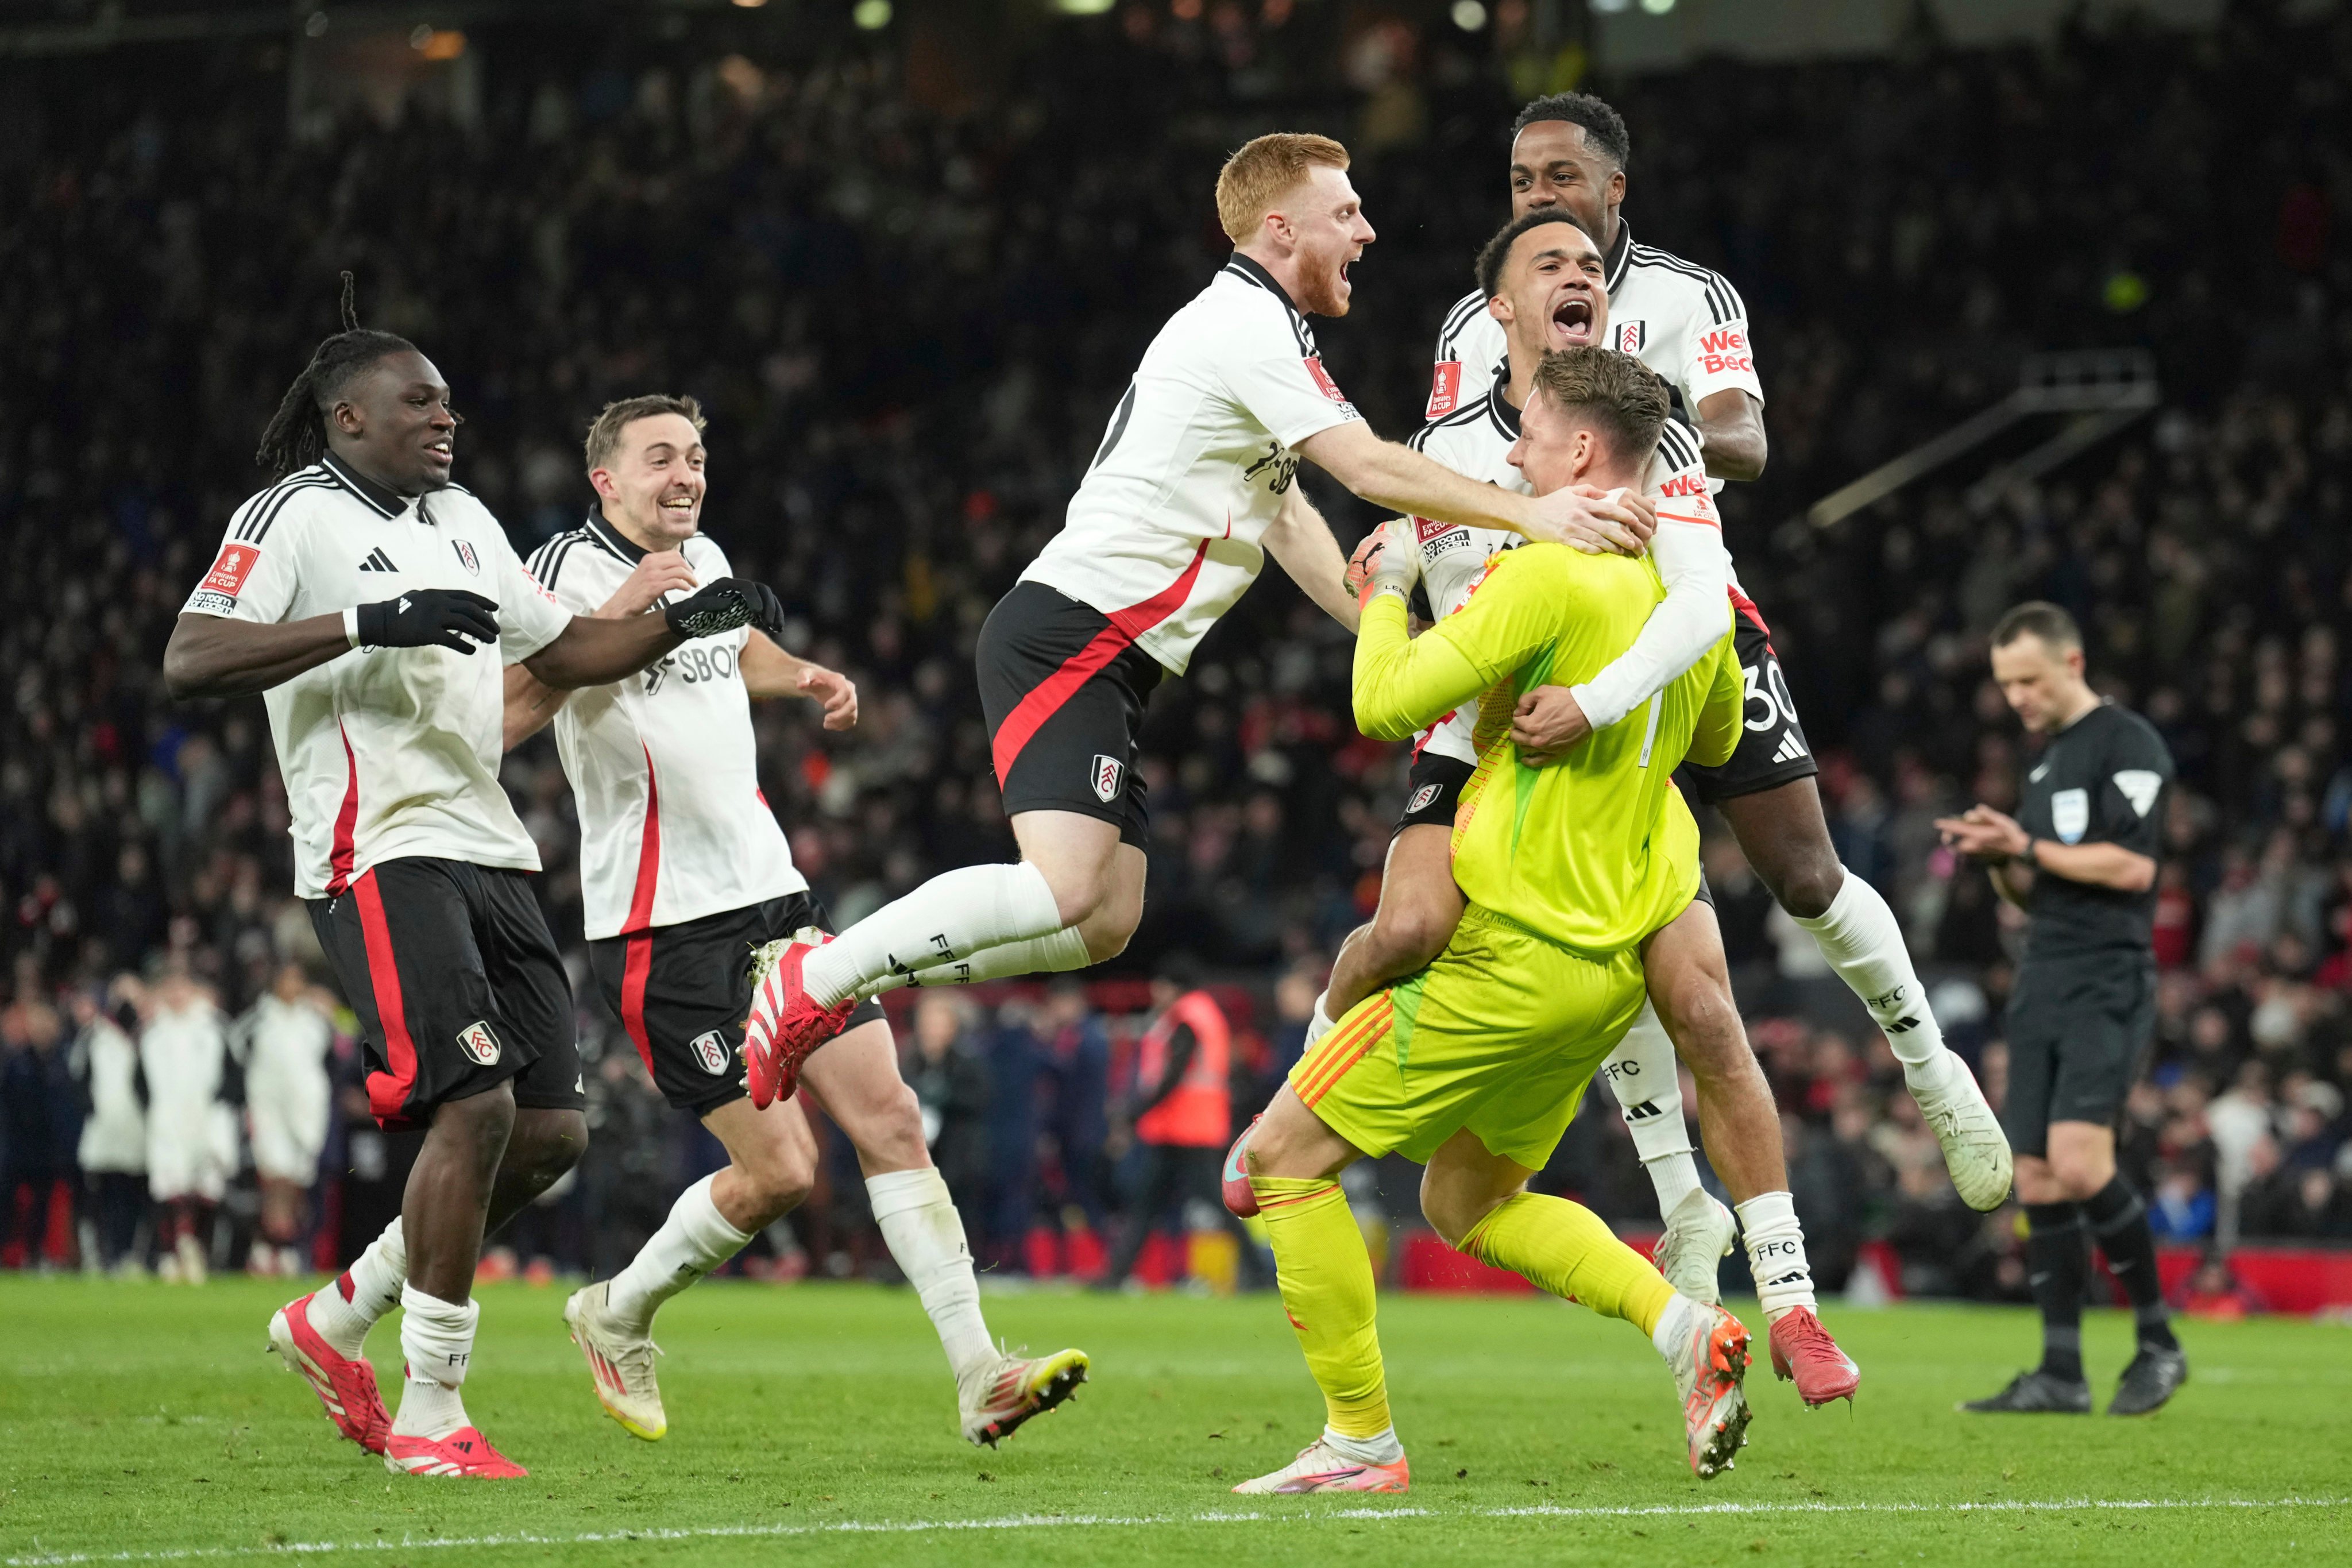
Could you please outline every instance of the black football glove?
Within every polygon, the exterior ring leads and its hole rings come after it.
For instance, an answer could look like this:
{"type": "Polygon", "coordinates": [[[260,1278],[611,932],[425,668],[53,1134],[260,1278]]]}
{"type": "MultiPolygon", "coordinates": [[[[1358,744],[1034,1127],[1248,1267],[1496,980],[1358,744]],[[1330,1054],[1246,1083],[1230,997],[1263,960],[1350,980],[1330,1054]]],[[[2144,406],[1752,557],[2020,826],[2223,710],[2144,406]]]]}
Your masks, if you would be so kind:
{"type": "Polygon", "coordinates": [[[405,592],[397,598],[357,606],[358,640],[362,647],[439,647],[470,656],[478,644],[496,643],[499,635],[494,601],[469,591],[427,588],[405,592]]]}
{"type": "Polygon", "coordinates": [[[668,626],[688,639],[711,636],[750,625],[773,636],[782,631],[784,609],[773,590],[761,582],[733,577],[716,579],[691,595],[665,606],[662,613],[668,626]]]}

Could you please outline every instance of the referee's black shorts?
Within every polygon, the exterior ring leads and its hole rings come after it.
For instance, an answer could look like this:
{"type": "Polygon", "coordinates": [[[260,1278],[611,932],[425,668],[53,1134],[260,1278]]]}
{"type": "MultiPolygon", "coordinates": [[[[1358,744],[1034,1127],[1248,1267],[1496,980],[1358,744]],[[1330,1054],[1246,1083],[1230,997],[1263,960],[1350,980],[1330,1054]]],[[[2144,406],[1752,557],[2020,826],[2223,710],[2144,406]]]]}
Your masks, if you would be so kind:
{"type": "Polygon", "coordinates": [[[585,1105],[572,994],[557,948],[523,872],[418,856],[381,862],[333,898],[307,900],[313,928],[365,1030],[366,1085],[372,1112],[384,1127],[425,1126],[439,1105],[479,1095],[510,1080],[518,1108],[580,1110],[585,1105]]]}
{"type": "Polygon", "coordinates": [[[1775,788],[1819,773],[1769,639],[1769,632],[1754,604],[1734,591],[1734,650],[1741,668],[1747,697],[1744,730],[1731,759],[1714,768],[1687,763],[1684,771],[1697,798],[1706,805],[1775,788]]]}
{"type": "MultiPolygon", "coordinates": [[[[749,965],[755,949],[809,926],[833,931],[823,906],[804,891],[690,921],[589,942],[590,965],[598,991],[624,1027],[667,1104],[699,1118],[746,1095],[740,1050],[752,996],[749,965]]],[[[853,1011],[843,1032],[885,1015],[870,999],[853,1011]]]]}
{"type": "Polygon", "coordinates": [[[2011,1148],[2020,1154],[2045,1155],[2049,1123],[2060,1120],[2112,1127],[2153,1041],[2156,1009],[2156,968],[2152,953],[2129,950],[2041,959],[2029,955],[2020,967],[2005,1016],[2009,1055],[2008,1084],[2001,1117],[2011,1148]]]}
{"type": "Polygon", "coordinates": [[[1148,790],[1137,769],[1145,702],[1163,675],[1162,666],[1100,612],[1041,584],[1019,582],[992,610],[981,632],[977,650],[978,683],[1006,815],[1039,810],[1066,810],[1116,824],[1124,843],[1148,847],[1148,790]]]}

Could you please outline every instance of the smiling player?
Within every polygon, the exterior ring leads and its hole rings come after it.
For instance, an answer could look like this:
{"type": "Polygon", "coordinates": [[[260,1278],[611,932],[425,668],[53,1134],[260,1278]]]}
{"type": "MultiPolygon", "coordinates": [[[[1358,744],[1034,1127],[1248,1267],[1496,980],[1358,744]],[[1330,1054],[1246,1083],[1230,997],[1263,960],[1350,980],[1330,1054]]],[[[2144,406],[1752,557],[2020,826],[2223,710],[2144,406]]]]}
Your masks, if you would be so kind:
{"type": "Polygon", "coordinates": [[[759,1105],[788,1088],[807,1053],[837,1032],[858,1000],[899,984],[949,983],[1082,967],[1120,952],[1141,916],[1147,811],[1136,746],[1145,704],[1164,672],[1182,673],[1198,641],[1255,580],[1270,552],[1313,600],[1352,628],[1357,608],[1341,585],[1346,566],[1325,522],[1293,485],[1300,458],[1316,462],[1358,495],[1397,511],[1600,550],[1637,551],[1653,521],[1643,502],[1567,490],[1540,500],[1475,481],[1372,433],[1323,366],[1307,317],[1345,315],[1352,292],[1348,269],[1376,237],[1347,175],[1348,152],[1328,137],[1283,133],[1256,138],[1229,158],[1216,184],[1217,212],[1235,253],[1149,347],[1069,507],[1066,524],[990,616],[978,641],[979,681],[1004,804],[1024,858],[1017,864],[962,868],[934,879],[824,945],[793,944],[762,984],[745,1044],[751,1091],[759,1105]]]}
{"type": "MultiPolygon", "coordinates": [[[[668,1428],[654,1365],[653,1319],[662,1304],[718,1268],[810,1193],[819,1152],[803,1112],[791,1100],[759,1110],[747,1103],[736,1064],[754,952],[803,928],[827,924],[759,786],[750,699],[807,697],[822,702],[827,729],[847,729],[857,720],[857,692],[845,676],[796,658],[759,629],[743,626],[690,643],[632,679],[570,693],[551,689],[520,666],[507,671],[508,745],[551,721],[579,807],[585,929],[595,983],[669,1105],[698,1119],[728,1152],[728,1166],[687,1188],[660,1228],[614,1278],[573,1293],[563,1311],[604,1408],[633,1436],[658,1441],[668,1428]]],[[[1087,1356],[1073,1349],[1036,1357],[1003,1355],[986,1330],[964,1227],[927,1149],[919,1105],[899,1076],[889,1024],[869,1004],[810,1069],[807,1085],[855,1147],[875,1217],[894,1258],[930,1315],[957,1382],[962,1435],[990,1446],[1066,1399],[1087,1376],[1087,1356]]],[[[584,458],[598,498],[581,528],[542,546],[531,567],[561,605],[584,616],[638,621],[730,569],[727,555],[699,527],[708,482],[701,408],[693,399],[649,395],[608,404],[588,430],[584,458]]]]}

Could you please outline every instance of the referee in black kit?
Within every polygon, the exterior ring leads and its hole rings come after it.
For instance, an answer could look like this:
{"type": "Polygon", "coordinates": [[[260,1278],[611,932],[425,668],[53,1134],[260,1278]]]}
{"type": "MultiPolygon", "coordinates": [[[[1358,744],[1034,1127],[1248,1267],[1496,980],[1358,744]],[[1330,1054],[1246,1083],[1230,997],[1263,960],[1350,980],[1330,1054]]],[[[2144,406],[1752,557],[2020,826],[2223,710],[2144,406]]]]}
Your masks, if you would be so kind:
{"type": "Polygon", "coordinates": [[[2042,1363],[1998,1394],[1962,1407],[1986,1413],[2088,1413],[2092,1403],[2081,1355],[2080,1317],[2088,1268],[2085,1229],[2133,1303],[2138,1347],[2108,1408],[2109,1415],[2144,1415],[2162,1405],[2188,1377],[2187,1359],[2168,1323],[2143,1200],[2116,1172],[2114,1123],[2153,1035],[2156,975],[2151,937],[2164,803],[2175,769],[2164,742],[2143,718],[2102,698],[2086,684],[2081,632],[2060,606],[2035,601],[2009,610],[1992,632],[1991,670],[2026,730],[2044,738],[2014,819],[1983,805],[1937,824],[1949,847],[1988,865],[1997,892],[2030,914],[2028,942],[2006,1014],[2010,1067],[2002,1119],[2016,1157],[2015,1189],[2029,1219],[2029,1279],[2045,1327],[2042,1363]]]}

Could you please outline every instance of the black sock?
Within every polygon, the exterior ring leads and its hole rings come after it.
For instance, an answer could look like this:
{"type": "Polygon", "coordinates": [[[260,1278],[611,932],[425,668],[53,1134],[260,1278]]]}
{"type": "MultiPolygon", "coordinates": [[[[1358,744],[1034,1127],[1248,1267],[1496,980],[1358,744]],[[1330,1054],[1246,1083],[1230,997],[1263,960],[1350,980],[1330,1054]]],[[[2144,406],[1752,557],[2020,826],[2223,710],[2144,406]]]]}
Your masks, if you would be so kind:
{"type": "Polygon", "coordinates": [[[2078,1205],[2092,1237],[2134,1308],[2137,1342],[2143,1349],[2178,1350],[2163,1300],[2153,1237],[2139,1194],[2118,1174],[2105,1187],[2078,1205]]]}
{"type": "Polygon", "coordinates": [[[2025,1209],[2030,1226],[2026,1250],[2030,1286],[2043,1320],[2043,1353],[2041,1371],[2071,1383],[2084,1380],[2081,1354],[2081,1305],[2088,1267],[2081,1214],[2074,1204],[2027,1205],[2025,1209]]]}

